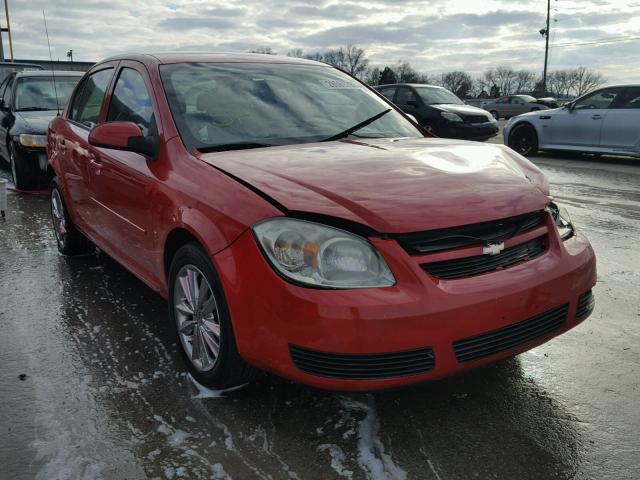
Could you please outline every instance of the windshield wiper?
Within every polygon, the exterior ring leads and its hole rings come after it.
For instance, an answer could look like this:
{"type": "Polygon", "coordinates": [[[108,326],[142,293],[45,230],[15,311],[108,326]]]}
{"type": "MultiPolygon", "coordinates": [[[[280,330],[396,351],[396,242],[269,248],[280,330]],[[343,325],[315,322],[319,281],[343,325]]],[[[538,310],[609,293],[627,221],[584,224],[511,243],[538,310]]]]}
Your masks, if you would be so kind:
{"type": "Polygon", "coordinates": [[[43,111],[56,110],[42,107],[37,107],[33,106],[35,107],[28,107],[17,109],[15,110],[18,111],[43,111]]]}
{"type": "Polygon", "coordinates": [[[235,143],[231,143],[215,145],[205,146],[197,148],[198,151],[203,153],[218,152],[235,150],[248,149],[267,147],[276,146],[272,144],[252,142],[239,142],[235,143]]]}
{"type": "Polygon", "coordinates": [[[383,111],[364,121],[359,123],[354,126],[339,133],[321,141],[324,142],[338,140],[344,138],[357,131],[367,126],[380,118],[392,110],[393,109],[388,109],[383,111]]]}

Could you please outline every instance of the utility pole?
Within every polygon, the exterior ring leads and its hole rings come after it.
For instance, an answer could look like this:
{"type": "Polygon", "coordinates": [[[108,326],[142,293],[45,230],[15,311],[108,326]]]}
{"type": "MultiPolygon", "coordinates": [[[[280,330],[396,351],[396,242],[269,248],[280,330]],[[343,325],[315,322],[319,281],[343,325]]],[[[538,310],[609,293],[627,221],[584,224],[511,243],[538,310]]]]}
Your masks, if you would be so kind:
{"type": "Polygon", "coordinates": [[[546,39],[545,52],[544,68],[543,77],[543,85],[544,95],[546,95],[547,87],[547,72],[548,60],[549,40],[550,18],[550,1],[552,0],[547,0],[547,11],[546,24],[546,28],[541,31],[540,33],[545,35],[546,39]]]}
{"type": "Polygon", "coordinates": [[[6,17],[7,27],[0,28],[0,61],[5,61],[2,39],[2,32],[7,32],[8,34],[9,45],[11,61],[12,62],[14,61],[12,43],[12,39],[10,26],[8,4],[8,0],[4,0],[5,13],[6,17]]]}

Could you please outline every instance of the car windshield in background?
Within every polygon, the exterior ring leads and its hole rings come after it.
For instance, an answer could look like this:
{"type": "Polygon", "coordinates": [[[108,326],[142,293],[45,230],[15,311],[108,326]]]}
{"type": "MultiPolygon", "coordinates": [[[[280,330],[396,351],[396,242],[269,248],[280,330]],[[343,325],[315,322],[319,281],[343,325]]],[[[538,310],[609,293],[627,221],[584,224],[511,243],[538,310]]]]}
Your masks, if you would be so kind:
{"type": "Polygon", "coordinates": [[[16,88],[15,101],[15,107],[16,111],[58,110],[64,107],[73,89],[81,77],[69,76],[56,76],[55,81],[55,87],[53,77],[40,76],[36,77],[23,77],[18,79],[16,88]]]}
{"type": "Polygon", "coordinates": [[[527,95],[520,95],[519,98],[520,98],[526,102],[529,103],[533,103],[537,102],[537,99],[531,96],[527,95]]]}
{"type": "Polygon", "coordinates": [[[455,95],[447,90],[439,88],[425,87],[416,87],[416,90],[425,104],[429,105],[446,104],[464,104],[464,102],[455,95]]]}
{"type": "MultiPolygon", "coordinates": [[[[352,78],[333,68],[307,65],[258,64],[183,63],[160,66],[162,81],[173,116],[185,144],[189,150],[195,148],[201,151],[229,150],[262,146],[314,142],[330,138],[388,110],[389,106],[373,93],[352,78]]],[[[348,135],[356,138],[411,137],[422,137],[421,133],[397,111],[392,110],[348,135]]]]}

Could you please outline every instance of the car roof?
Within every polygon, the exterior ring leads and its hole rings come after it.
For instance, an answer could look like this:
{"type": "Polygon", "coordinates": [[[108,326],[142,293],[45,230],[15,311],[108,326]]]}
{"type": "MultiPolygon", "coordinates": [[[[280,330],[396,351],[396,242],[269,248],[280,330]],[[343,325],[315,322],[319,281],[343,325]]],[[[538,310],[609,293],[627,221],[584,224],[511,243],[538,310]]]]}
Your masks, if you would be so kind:
{"type": "Polygon", "coordinates": [[[248,53],[216,53],[194,52],[168,52],[164,53],[125,53],[112,56],[97,63],[100,64],[108,61],[127,60],[134,60],[148,65],[153,64],[159,65],[163,64],[186,63],[254,63],[277,64],[297,64],[323,66],[328,66],[324,63],[301,58],[276,55],[248,53]]]}
{"type": "Polygon", "coordinates": [[[14,62],[4,61],[0,63],[0,68],[5,67],[27,67],[36,69],[40,69],[44,68],[40,65],[31,63],[18,62],[14,62]]]}
{"type": "Polygon", "coordinates": [[[19,71],[13,73],[18,77],[38,77],[45,76],[49,77],[54,76],[83,76],[85,72],[79,71],[74,71],[52,70],[28,70],[26,71],[19,71]]]}

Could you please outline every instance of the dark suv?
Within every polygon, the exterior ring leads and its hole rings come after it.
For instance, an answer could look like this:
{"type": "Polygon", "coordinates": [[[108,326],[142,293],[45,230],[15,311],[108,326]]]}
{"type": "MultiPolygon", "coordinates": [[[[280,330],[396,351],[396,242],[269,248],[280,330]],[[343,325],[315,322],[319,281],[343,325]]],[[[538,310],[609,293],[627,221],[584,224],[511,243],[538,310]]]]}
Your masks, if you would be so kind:
{"type": "Polygon", "coordinates": [[[382,94],[394,103],[405,112],[415,117],[419,124],[439,137],[484,141],[497,135],[499,129],[496,121],[487,111],[473,106],[467,105],[453,93],[443,87],[418,84],[393,84],[374,87],[382,94]]]}

